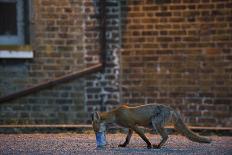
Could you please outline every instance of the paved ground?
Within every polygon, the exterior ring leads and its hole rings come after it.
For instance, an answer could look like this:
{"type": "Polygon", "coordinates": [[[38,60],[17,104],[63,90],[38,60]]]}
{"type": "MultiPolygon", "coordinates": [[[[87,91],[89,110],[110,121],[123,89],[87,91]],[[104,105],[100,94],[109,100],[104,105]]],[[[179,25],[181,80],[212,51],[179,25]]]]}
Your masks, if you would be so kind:
{"type": "MultiPolygon", "coordinates": [[[[80,134],[70,133],[65,133],[61,134],[0,134],[0,155],[17,154],[34,154],[32,155],[49,154],[88,154],[86,155],[97,154],[101,155],[120,154],[147,154],[180,154],[185,155],[189,154],[202,155],[208,155],[212,154],[217,155],[232,155],[232,137],[223,137],[213,136],[209,137],[214,141],[210,144],[201,144],[189,141],[184,136],[171,135],[165,146],[162,148],[157,150],[153,149],[147,149],[144,143],[137,135],[133,135],[131,143],[129,144],[127,148],[118,148],[117,145],[124,141],[125,134],[108,134],[107,139],[108,143],[109,143],[105,149],[96,149],[95,142],[95,137],[93,133],[80,134]]],[[[155,135],[147,134],[151,141],[158,143],[159,137],[155,135]]]]}

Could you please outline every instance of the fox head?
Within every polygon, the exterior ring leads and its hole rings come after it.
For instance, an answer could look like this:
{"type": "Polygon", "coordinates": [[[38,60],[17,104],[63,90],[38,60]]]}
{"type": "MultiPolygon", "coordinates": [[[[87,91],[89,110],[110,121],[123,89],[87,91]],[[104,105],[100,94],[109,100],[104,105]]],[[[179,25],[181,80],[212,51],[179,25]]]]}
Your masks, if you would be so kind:
{"type": "Polygon", "coordinates": [[[92,117],[92,126],[95,133],[98,132],[104,132],[106,129],[105,124],[101,119],[101,117],[99,113],[97,112],[93,112],[92,117]]]}

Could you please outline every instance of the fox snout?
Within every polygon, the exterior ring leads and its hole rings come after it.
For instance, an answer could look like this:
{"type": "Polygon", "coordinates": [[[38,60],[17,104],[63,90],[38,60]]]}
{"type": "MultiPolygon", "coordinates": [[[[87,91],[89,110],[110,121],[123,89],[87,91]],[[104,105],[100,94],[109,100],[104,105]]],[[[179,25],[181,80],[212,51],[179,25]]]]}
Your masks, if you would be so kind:
{"type": "Polygon", "coordinates": [[[105,123],[102,123],[93,121],[92,124],[93,129],[95,133],[100,132],[104,132],[106,129],[105,123]]]}
{"type": "Polygon", "coordinates": [[[100,124],[95,122],[92,122],[92,126],[95,133],[98,132],[99,132],[100,128],[100,124]]]}

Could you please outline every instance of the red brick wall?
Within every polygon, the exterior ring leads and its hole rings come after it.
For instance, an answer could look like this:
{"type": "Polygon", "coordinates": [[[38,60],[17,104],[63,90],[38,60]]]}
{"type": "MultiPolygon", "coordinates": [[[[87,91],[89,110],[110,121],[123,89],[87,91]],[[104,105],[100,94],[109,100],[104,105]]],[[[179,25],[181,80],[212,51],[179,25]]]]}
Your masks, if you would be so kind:
{"type": "MultiPolygon", "coordinates": [[[[34,0],[31,5],[32,15],[30,22],[31,29],[30,34],[32,35],[31,40],[31,44],[35,55],[33,60],[0,60],[0,80],[1,78],[0,87],[0,92],[1,96],[20,90],[32,85],[35,85],[44,81],[53,79],[74,71],[82,70],[86,66],[85,59],[88,54],[86,51],[87,47],[85,43],[86,41],[85,37],[86,33],[85,26],[87,17],[83,8],[85,1],[67,0],[34,0]]],[[[86,113],[84,101],[84,91],[85,83],[84,79],[78,79],[73,81],[46,89],[12,101],[0,104],[0,124],[59,124],[82,123],[86,121],[86,113]]]]}
{"type": "MultiPolygon", "coordinates": [[[[32,94],[26,97],[19,98],[10,102],[0,104],[0,124],[65,124],[90,123],[90,114],[96,108],[100,110],[109,110],[119,105],[120,101],[132,104],[161,103],[169,105],[180,110],[187,123],[198,126],[231,126],[232,94],[232,67],[231,63],[232,57],[232,3],[228,0],[106,0],[106,51],[106,67],[104,72],[98,73],[44,90],[32,94]]],[[[35,52],[35,56],[33,60],[14,61],[10,60],[0,60],[0,95],[2,96],[41,82],[45,80],[49,80],[71,72],[80,70],[88,66],[98,63],[100,51],[99,36],[100,29],[99,18],[99,0],[34,0],[31,7],[33,11],[31,22],[31,32],[32,36],[31,45],[35,52]]]]}
{"type": "Polygon", "coordinates": [[[146,103],[161,103],[169,105],[180,110],[185,119],[189,124],[201,126],[232,126],[231,122],[232,116],[231,112],[232,108],[232,13],[232,2],[229,0],[172,0],[165,1],[153,0],[140,0],[134,1],[130,0],[122,2],[122,52],[121,56],[122,84],[122,97],[124,101],[131,104],[146,103]]]}
{"type": "Polygon", "coordinates": [[[82,2],[63,0],[64,1],[54,0],[35,0],[32,7],[34,12],[34,16],[32,20],[34,20],[33,28],[31,33],[34,33],[34,37],[32,39],[32,44],[35,51],[35,58],[33,63],[30,68],[31,75],[35,74],[35,78],[39,78],[40,81],[44,79],[49,79],[63,75],[68,72],[73,71],[79,70],[84,67],[84,42],[83,38],[84,34],[84,30],[83,26],[84,20],[84,13],[82,9],[82,2]]]}
{"type": "Polygon", "coordinates": [[[35,55],[33,60],[0,60],[0,97],[36,84],[59,77],[71,72],[79,71],[89,66],[99,63],[99,54],[102,52],[107,52],[106,67],[104,72],[93,74],[80,79],[75,80],[49,88],[9,102],[0,103],[0,124],[68,124],[89,123],[91,119],[90,115],[93,109],[104,110],[108,110],[118,105],[119,99],[119,65],[118,60],[120,35],[119,30],[119,0],[111,0],[106,2],[106,45],[106,51],[100,51],[100,44],[99,37],[100,31],[99,16],[99,4],[100,0],[34,0],[31,6],[32,13],[31,24],[31,44],[35,55]]]}

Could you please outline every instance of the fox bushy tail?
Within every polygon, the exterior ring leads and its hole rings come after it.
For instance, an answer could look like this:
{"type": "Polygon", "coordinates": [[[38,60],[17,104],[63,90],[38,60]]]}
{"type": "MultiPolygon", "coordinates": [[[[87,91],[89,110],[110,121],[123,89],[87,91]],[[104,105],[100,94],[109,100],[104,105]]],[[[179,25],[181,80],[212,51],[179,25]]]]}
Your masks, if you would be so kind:
{"type": "Polygon", "coordinates": [[[194,133],[185,125],[180,116],[177,112],[174,111],[174,125],[175,129],[183,135],[185,136],[192,141],[202,143],[210,143],[211,141],[211,140],[205,137],[201,136],[198,135],[194,133]]]}

